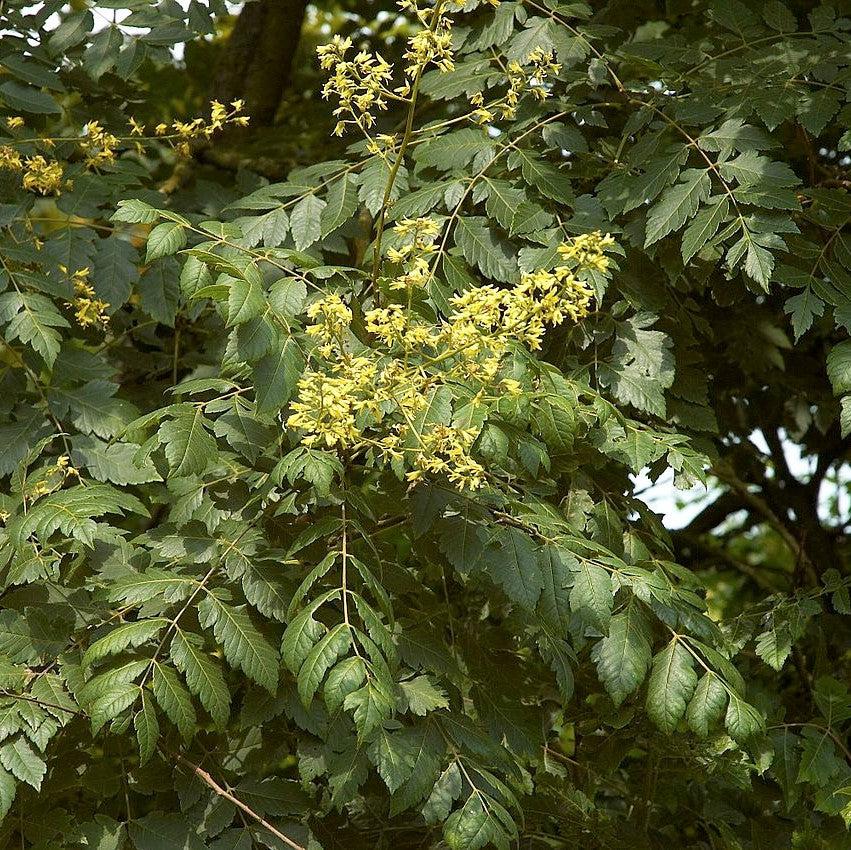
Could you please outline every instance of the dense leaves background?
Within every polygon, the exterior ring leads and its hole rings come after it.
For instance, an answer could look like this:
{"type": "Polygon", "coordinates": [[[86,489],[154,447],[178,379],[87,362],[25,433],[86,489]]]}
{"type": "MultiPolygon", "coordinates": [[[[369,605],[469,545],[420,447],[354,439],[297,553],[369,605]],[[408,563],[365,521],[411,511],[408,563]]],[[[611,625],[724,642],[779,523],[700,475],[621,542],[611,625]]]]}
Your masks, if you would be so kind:
{"type": "Polygon", "coordinates": [[[454,70],[424,69],[409,137],[404,102],[378,114],[377,132],[397,135],[386,151],[350,135],[338,140],[312,49],[338,32],[395,63],[401,81],[406,38],[422,28],[409,11],[374,2],[318,5],[130,0],[35,3],[0,1],[0,149],[62,164],[61,194],[27,189],[15,167],[0,169],[0,468],[4,527],[0,533],[0,844],[21,848],[482,847],[838,848],[851,846],[851,728],[847,461],[851,444],[850,20],[841,7],[797,2],[538,3],[532,0],[452,7],[454,70]],[[437,474],[410,483],[366,454],[306,446],[286,420],[312,345],[304,312],[322,293],[339,292],[355,315],[393,297],[391,264],[373,261],[377,224],[430,215],[442,228],[429,283],[411,309],[431,322],[452,314],[451,295],[485,284],[512,287],[523,273],[556,266],[558,245],[597,229],[617,238],[612,273],[587,276],[597,295],[592,315],[549,331],[542,350],[510,361],[522,390],[484,405],[462,386],[431,400],[415,432],[462,421],[478,430],[474,451],[491,476],[485,489],[461,492],[437,474]],[[254,125],[193,139],[188,157],[152,128],[205,113],[214,95],[245,99],[254,125]],[[526,86],[515,115],[474,123],[470,101],[493,102],[535,51],[552,52],[560,67],[542,101],[526,86]],[[690,524],[670,532],[635,494],[634,475],[669,476],[703,503],[690,524]],[[94,120],[118,137],[115,161],[87,162],[83,126],[94,120]],[[83,270],[109,322],[80,325],[73,273],[83,270]],[[130,116],[150,129],[130,138],[130,116]]]}

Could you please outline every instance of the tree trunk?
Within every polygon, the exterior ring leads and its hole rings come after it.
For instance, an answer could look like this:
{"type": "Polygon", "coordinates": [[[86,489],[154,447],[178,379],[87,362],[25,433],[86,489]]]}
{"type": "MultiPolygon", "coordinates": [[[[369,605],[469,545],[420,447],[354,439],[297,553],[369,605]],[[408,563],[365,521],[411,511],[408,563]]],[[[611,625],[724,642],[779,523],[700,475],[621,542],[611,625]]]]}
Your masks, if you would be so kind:
{"type": "Polygon", "coordinates": [[[250,116],[252,126],[268,126],[273,122],[282,94],[290,79],[293,59],[298,46],[307,0],[257,0],[257,2],[247,2],[239,15],[226,45],[214,79],[213,88],[216,98],[227,103],[239,98],[246,101],[245,113],[250,116]]]}

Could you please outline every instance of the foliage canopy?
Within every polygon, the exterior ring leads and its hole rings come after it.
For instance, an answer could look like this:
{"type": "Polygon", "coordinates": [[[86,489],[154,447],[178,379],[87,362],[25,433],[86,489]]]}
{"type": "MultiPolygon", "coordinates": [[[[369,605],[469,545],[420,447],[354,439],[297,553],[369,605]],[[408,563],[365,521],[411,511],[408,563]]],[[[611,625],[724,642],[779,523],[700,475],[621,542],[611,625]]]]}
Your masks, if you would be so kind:
{"type": "Polygon", "coordinates": [[[847,468],[851,445],[851,129],[851,20],[836,6],[777,0],[643,3],[506,0],[311,7],[302,35],[303,48],[276,127],[253,132],[243,99],[209,105],[210,72],[232,22],[224,0],[49,0],[0,2],[0,517],[0,847],[120,850],[374,847],[851,848],[851,651],[847,468]],[[686,526],[668,530],[637,492],[636,477],[671,477],[697,506],[686,526]]]}

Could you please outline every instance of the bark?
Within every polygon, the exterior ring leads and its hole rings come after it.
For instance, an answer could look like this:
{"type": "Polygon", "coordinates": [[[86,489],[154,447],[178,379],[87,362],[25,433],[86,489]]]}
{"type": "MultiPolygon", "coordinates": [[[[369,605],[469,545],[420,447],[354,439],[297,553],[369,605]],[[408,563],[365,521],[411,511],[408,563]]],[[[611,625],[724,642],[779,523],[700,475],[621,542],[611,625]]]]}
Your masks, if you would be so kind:
{"type": "Polygon", "coordinates": [[[213,88],[216,98],[227,103],[239,98],[246,101],[245,113],[251,116],[251,126],[269,126],[273,121],[283,93],[290,80],[293,61],[299,42],[306,6],[306,0],[259,0],[246,3],[239,15],[226,45],[215,76],[213,88]]]}

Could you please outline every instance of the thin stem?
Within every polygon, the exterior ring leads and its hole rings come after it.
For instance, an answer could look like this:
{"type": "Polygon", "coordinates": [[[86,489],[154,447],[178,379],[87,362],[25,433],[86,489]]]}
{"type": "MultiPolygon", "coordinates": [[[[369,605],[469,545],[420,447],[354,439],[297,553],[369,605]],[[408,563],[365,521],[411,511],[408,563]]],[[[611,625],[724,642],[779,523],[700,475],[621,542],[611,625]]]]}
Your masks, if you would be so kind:
{"type": "Polygon", "coordinates": [[[214,793],[230,802],[239,809],[270,832],[277,838],[293,850],[307,850],[303,846],[294,841],[271,824],[228,790],[224,788],[218,783],[213,778],[206,770],[192,762],[179,753],[169,753],[172,757],[187,767],[207,785],[214,793]]]}
{"type": "MultiPolygon", "coordinates": [[[[376,228],[376,236],[373,248],[373,266],[371,278],[371,288],[376,286],[380,268],[381,247],[386,219],[386,213],[396,178],[413,135],[413,125],[421,80],[426,66],[424,62],[417,66],[411,88],[411,92],[404,133],[396,158],[391,168],[388,178],[376,228]]],[[[432,13],[429,29],[433,32],[439,21],[443,0],[438,0],[432,13]]]]}

